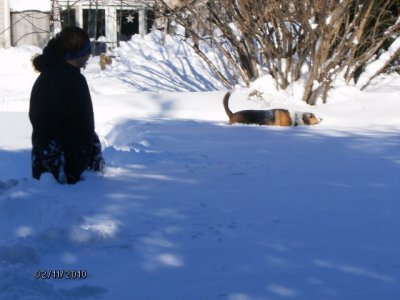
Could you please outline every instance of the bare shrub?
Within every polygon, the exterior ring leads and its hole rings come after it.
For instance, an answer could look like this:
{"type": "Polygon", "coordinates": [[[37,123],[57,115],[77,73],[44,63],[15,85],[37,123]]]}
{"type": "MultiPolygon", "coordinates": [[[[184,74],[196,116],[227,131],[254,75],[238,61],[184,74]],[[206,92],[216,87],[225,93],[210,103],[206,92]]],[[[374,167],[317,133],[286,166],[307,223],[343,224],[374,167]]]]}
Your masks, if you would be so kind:
{"type": "MultiPolygon", "coordinates": [[[[242,82],[247,85],[265,73],[271,74],[275,80],[277,88],[286,89],[293,81],[304,80],[304,89],[303,100],[312,106],[319,99],[326,101],[334,80],[340,73],[348,82],[356,80],[367,64],[383,49],[387,48],[400,33],[400,21],[398,15],[400,4],[398,0],[239,0],[218,0],[214,1],[198,0],[187,0],[175,1],[173,6],[167,0],[155,0],[160,12],[173,24],[182,26],[186,33],[182,36],[211,67],[226,85],[236,84],[232,80],[235,76],[227,77],[220,67],[213,63],[204,51],[202,45],[206,45],[225,57],[242,82]]],[[[387,60],[381,72],[398,60],[398,54],[387,60]]]]}

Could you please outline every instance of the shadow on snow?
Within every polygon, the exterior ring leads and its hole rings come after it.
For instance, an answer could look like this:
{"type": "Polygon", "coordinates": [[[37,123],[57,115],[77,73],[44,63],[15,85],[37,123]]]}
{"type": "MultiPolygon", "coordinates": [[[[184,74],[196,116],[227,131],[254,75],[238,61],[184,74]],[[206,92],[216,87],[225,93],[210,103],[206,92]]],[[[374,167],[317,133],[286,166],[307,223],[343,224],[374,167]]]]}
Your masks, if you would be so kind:
{"type": "MultiPolygon", "coordinates": [[[[28,180],[3,190],[0,194],[2,233],[0,260],[8,273],[22,265],[29,269],[18,286],[49,299],[55,295],[61,299],[81,299],[110,294],[127,299],[126,291],[130,290],[129,299],[222,299],[372,299],[389,297],[399,293],[399,269],[395,267],[399,244],[396,229],[400,225],[397,217],[399,195],[398,178],[400,163],[398,133],[355,135],[338,132],[326,133],[313,128],[277,128],[254,126],[229,126],[222,124],[176,120],[132,121],[119,123],[107,137],[108,145],[103,151],[109,168],[104,176],[86,173],[86,180],[74,186],[61,186],[53,183],[28,180]],[[35,269],[55,267],[57,261],[59,267],[88,268],[92,276],[78,287],[62,286],[56,282],[44,283],[25,278],[35,269]],[[115,274],[111,281],[108,274],[115,274]],[[136,287],[129,288],[133,281],[136,287]]],[[[0,151],[4,168],[9,170],[16,161],[26,161],[30,153],[0,151]]],[[[7,283],[1,287],[11,288],[7,283]]]]}

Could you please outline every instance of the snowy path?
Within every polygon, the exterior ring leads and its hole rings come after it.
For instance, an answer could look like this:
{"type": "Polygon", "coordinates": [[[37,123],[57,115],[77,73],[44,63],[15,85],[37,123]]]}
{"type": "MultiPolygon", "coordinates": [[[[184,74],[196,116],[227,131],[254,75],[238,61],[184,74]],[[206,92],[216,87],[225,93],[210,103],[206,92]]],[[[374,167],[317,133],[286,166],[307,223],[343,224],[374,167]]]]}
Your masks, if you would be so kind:
{"type": "MultiPolygon", "coordinates": [[[[104,177],[88,174],[85,181],[75,186],[60,186],[49,180],[39,183],[29,179],[0,192],[0,217],[2,221],[0,247],[1,272],[0,299],[276,299],[393,299],[400,294],[400,261],[397,254],[400,246],[398,213],[400,206],[398,135],[379,133],[367,135],[353,135],[344,133],[328,136],[314,128],[269,128],[254,126],[227,126],[221,123],[169,120],[133,121],[118,124],[108,136],[110,146],[104,152],[110,167],[104,177]],[[34,276],[37,269],[85,269],[89,274],[86,280],[35,280],[34,276]]],[[[0,156],[9,158],[6,167],[29,157],[28,151],[11,152],[0,150],[0,156]]]]}

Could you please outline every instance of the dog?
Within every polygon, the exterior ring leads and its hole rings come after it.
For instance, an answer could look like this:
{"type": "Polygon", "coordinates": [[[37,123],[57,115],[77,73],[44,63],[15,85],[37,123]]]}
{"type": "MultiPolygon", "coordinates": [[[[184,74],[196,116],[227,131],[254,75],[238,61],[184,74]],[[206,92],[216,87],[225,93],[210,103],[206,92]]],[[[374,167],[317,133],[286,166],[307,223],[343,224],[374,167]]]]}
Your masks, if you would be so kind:
{"type": "Polygon", "coordinates": [[[247,124],[267,125],[278,126],[287,126],[310,125],[315,125],[320,123],[322,119],[316,117],[313,113],[309,112],[297,112],[291,113],[285,109],[257,110],[246,110],[240,111],[233,113],[229,108],[229,99],[233,91],[228,91],[225,95],[223,99],[223,105],[226,113],[229,118],[229,123],[232,124],[236,123],[247,124]]]}
{"type": "Polygon", "coordinates": [[[112,58],[115,58],[115,56],[112,56],[105,53],[101,53],[100,56],[100,66],[101,70],[105,70],[107,65],[111,65],[112,63],[112,58]]]}

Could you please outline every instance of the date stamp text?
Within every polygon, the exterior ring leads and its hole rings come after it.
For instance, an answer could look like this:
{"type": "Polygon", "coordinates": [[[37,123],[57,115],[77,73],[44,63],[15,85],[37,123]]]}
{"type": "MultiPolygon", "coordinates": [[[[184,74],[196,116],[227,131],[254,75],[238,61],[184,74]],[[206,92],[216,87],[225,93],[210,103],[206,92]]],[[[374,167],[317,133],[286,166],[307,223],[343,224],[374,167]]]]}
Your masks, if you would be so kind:
{"type": "Polygon", "coordinates": [[[35,278],[39,280],[46,279],[60,279],[73,280],[77,280],[86,279],[88,276],[88,272],[85,270],[65,270],[59,269],[61,270],[37,270],[35,273],[35,278]]]}

